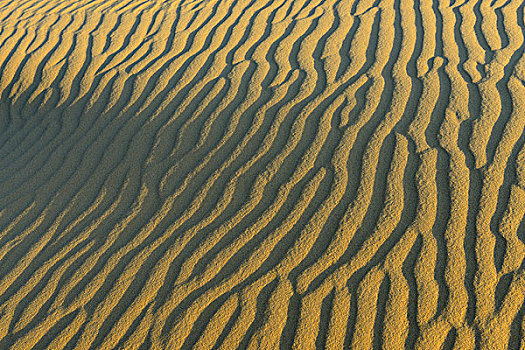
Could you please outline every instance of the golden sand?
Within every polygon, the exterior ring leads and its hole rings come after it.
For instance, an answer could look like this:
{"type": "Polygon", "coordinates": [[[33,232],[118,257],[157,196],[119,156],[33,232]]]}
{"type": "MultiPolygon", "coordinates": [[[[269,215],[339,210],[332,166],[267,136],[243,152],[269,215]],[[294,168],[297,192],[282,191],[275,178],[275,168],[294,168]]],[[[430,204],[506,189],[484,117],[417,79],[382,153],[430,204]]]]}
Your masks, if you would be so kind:
{"type": "Polygon", "coordinates": [[[0,11],[0,349],[380,349],[525,349],[525,80],[524,1],[518,0],[49,0],[1,0],[0,11]]]}

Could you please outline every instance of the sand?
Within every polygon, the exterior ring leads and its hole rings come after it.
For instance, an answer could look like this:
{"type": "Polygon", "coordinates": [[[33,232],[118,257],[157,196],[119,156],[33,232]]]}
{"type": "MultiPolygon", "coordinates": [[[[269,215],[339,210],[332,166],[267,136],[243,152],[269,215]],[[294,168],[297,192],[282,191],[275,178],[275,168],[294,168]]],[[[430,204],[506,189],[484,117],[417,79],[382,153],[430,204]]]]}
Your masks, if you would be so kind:
{"type": "Polygon", "coordinates": [[[520,0],[407,1],[396,0],[5,0],[0,2],[0,349],[508,349],[525,349],[525,110],[524,3],[520,0]]]}

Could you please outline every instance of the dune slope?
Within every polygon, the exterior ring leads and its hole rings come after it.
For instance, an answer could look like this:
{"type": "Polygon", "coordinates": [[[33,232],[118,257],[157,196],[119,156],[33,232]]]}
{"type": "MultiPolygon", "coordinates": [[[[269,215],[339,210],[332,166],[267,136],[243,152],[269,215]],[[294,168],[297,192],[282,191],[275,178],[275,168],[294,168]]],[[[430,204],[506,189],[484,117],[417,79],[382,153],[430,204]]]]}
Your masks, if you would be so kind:
{"type": "Polygon", "coordinates": [[[516,349],[525,347],[525,219],[525,110],[524,3],[520,0],[452,0],[448,1],[356,0],[5,0],[0,2],[0,349],[349,349],[516,349]]]}

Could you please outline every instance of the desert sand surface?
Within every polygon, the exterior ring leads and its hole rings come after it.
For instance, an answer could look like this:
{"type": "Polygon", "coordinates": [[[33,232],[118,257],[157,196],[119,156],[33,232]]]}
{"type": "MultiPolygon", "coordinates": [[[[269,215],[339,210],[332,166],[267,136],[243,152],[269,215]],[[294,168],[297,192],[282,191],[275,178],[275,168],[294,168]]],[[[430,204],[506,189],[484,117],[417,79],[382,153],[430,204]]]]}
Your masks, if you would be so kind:
{"type": "Polygon", "coordinates": [[[517,0],[1,0],[0,5],[0,349],[470,349],[525,349],[525,112],[524,1],[517,0]]]}

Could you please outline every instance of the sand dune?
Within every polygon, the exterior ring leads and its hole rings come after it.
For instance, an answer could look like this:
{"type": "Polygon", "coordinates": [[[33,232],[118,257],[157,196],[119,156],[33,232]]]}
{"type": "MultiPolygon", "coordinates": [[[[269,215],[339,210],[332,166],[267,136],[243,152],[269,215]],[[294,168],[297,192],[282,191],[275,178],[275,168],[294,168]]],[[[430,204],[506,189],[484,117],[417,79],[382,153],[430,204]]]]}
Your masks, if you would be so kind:
{"type": "Polygon", "coordinates": [[[525,132],[524,2],[520,0],[407,1],[383,0],[3,0],[0,7],[0,349],[508,349],[525,349],[525,132]]]}

